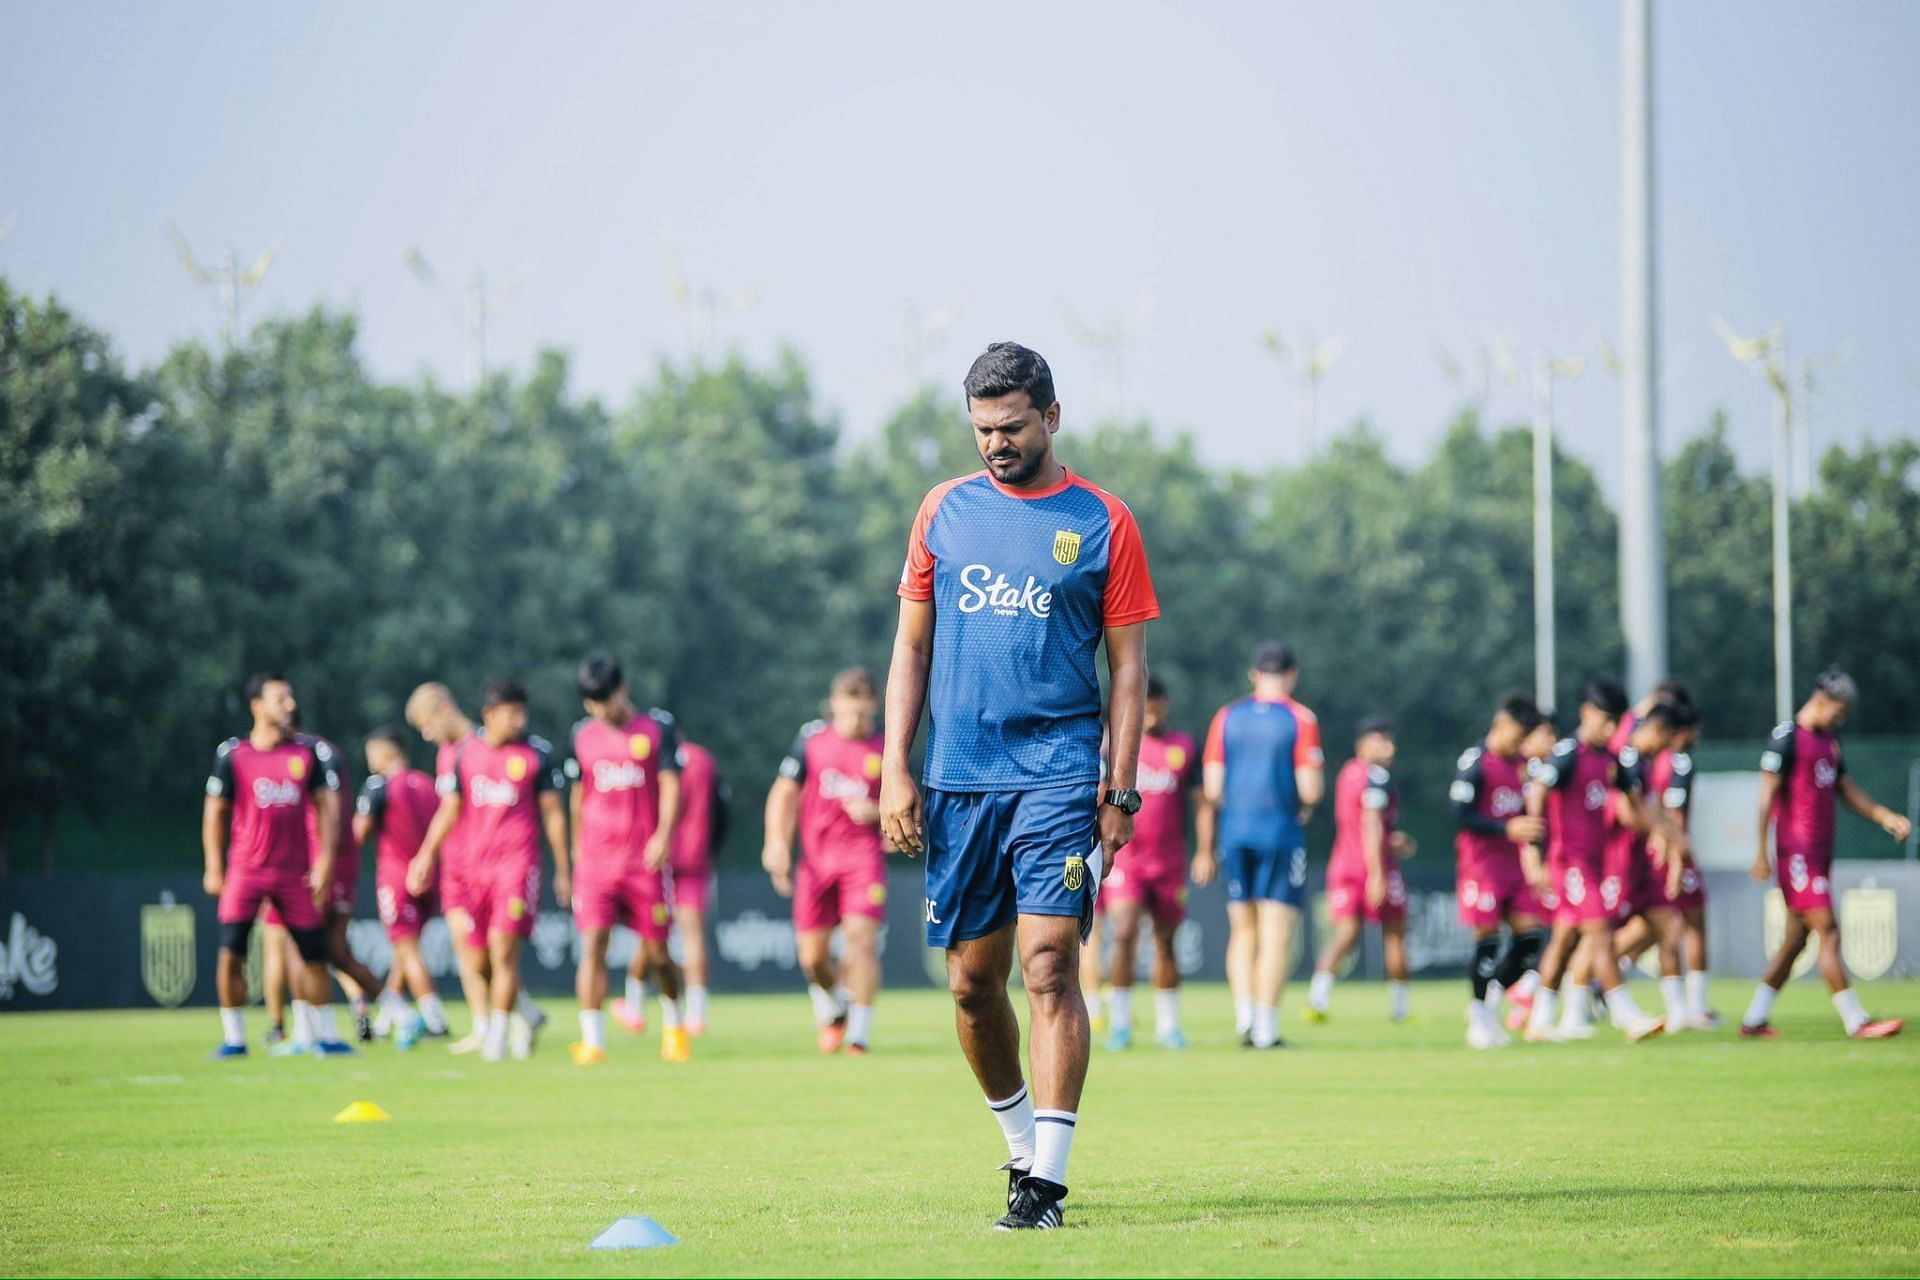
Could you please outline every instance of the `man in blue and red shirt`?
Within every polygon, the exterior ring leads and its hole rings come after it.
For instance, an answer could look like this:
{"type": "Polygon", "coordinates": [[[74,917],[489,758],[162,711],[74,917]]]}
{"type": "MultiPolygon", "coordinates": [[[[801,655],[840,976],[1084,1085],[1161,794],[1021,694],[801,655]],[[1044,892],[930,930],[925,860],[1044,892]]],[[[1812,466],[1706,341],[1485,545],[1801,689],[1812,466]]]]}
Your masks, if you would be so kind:
{"type": "Polygon", "coordinates": [[[1040,355],[1016,343],[995,343],[969,369],[964,388],[983,471],[936,486],[913,521],[899,594],[902,604],[887,690],[880,813],[882,833],[896,850],[927,854],[925,911],[928,945],[945,947],[961,1045],[1008,1142],[1009,1206],[1000,1229],[1048,1229],[1060,1225],[1068,1155],[1088,1062],[1090,1026],[1078,978],[1078,955],[1103,869],[1132,836],[1146,685],[1145,624],[1159,613],[1138,528],[1125,503],[1063,468],[1051,447],[1062,420],[1050,370],[1040,355]],[[1035,1042],[1032,1095],[1021,1073],[1018,1026],[1006,989],[1017,942],[1035,1042]],[[1101,793],[1101,699],[1094,654],[1104,639],[1109,673],[1108,790],[1101,793]],[[923,800],[909,767],[912,744],[923,709],[931,711],[923,800]]]}
{"type": "Polygon", "coordinates": [[[1812,933],[1819,936],[1819,964],[1848,1036],[1865,1039],[1889,1037],[1903,1029],[1901,1019],[1874,1020],[1866,1014],[1846,975],[1830,880],[1838,800],[1900,842],[1911,832],[1908,819],[1878,804],[1847,775],[1837,733],[1858,697],[1857,683],[1843,671],[1831,668],[1819,677],[1812,694],[1793,719],[1776,727],[1761,758],[1759,846],[1751,873],[1762,883],[1776,874],[1767,841],[1770,828],[1777,855],[1777,879],[1789,917],[1785,937],[1766,969],[1740,1027],[1743,1038],[1778,1038],[1769,1021],[1773,1002],[1812,933]]]}
{"type": "Polygon", "coordinates": [[[1238,1033],[1244,1045],[1263,1049],[1279,1047],[1278,1014],[1306,884],[1304,824],[1325,793],[1324,757],[1317,717],[1292,697],[1299,677],[1299,665],[1289,646],[1270,640],[1255,650],[1249,676],[1253,691],[1216,712],[1203,751],[1205,800],[1197,822],[1197,851],[1192,874],[1197,884],[1209,883],[1217,871],[1226,879],[1230,930],[1226,960],[1238,1033]]]}

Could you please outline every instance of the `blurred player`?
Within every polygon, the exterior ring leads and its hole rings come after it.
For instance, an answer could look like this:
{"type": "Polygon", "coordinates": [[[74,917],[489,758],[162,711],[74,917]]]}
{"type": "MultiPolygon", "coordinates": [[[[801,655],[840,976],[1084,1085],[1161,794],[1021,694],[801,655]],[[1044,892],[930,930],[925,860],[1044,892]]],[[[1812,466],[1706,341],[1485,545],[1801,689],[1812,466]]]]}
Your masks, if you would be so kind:
{"type": "Polygon", "coordinates": [[[674,921],[681,938],[686,999],[686,1028],[691,1037],[703,1036],[708,1022],[709,962],[706,927],[714,878],[714,855],[725,839],[729,797],[713,756],[704,748],[682,737],[680,741],[681,814],[674,831],[671,865],[674,921]]]}
{"type": "Polygon", "coordinates": [[[244,1010],[247,1000],[245,968],[248,945],[262,903],[272,903],[282,914],[302,961],[294,979],[295,994],[314,1008],[311,1021],[316,1051],[324,1055],[353,1053],[337,1036],[331,1010],[331,984],[325,970],[326,944],[323,909],[331,889],[331,860],[338,809],[329,799],[339,786],[338,771],[322,758],[313,743],[294,734],[293,719],[297,704],[288,680],[272,672],[252,675],[244,688],[253,722],[247,738],[231,738],[221,744],[205,788],[202,821],[205,890],[217,899],[222,932],[217,974],[223,1041],[215,1057],[245,1056],[244,1010]],[[320,834],[318,861],[310,860],[306,822],[311,812],[320,834]]]}
{"type": "Polygon", "coordinates": [[[589,716],[575,725],[565,771],[572,782],[573,884],[572,909],[581,937],[576,986],[582,1039],[570,1048],[577,1066],[596,1065],[607,1058],[603,1008],[608,982],[606,956],[613,926],[623,923],[638,936],[638,961],[654,978],[661,992],[663,1060],[684,1063],[690,1055],[687,1031],[682,1024],[681,973],[667,952],[670,919],[666,878],[680,802],[679,744],[671,718],[657,710],[642,715],[633,707],[620,665],[610,653],[589,653],[578,670],[578,688],[589,716]]]}
{"type": "Polygon", "coordinates": [[[1625,694],[1614,680],[1598,679],[1589,685],[1579,711],[1575,734],[1557,744],[1552,754],[1537,765],[1527,790],[1527,812],[1547,820],[1549,847],[1544,865],[1537,842],[1522,846],[1523,865],[1537,893],[1551,892],[1556,900],[1552,933],[1541,963],[1541,984],[1528,1020],[1527,1039],[1535,1041],[1560,1039],[1555,1026],[1558,987],[1577,943],[1588,941],[1595,949],[1593,963],[1613,1021],[1632,1043],[1659,1033],[1664,1025],[1661,1019],[1641,1011],[1622,981],[1612,944],[1615,904],[1604,899],[1603,888],[1608,824],[1619,780],[1619,764],[1606,746],[1627,706],[1625,694]]]}
{"type": "Polygon", "coordinates": [[[1193,880],[1204,886],[1219,872],[1226,878],[1230,929],[1226,960],[1241,1043],[1257,1048],[1279,1047],[1278,1014],[1306,884],[1305,822],[1324,794],[1324,761],[1317,718],[1291,696],[1298,679],[1298,665],[1289,647],[1270,640],[1257,648],[1249,675],[1253,693],[1221,708],[1212,719],[1203,757],[1205,801],[1198,818],[1193,880]]]}
{"type": "Polygon", "coordinates": [[[1767,966],[1740,1026],[1743,1038],[1778,1038],[1769,1021],[1774,1002],[1811,934],[1819,935],[1819,966],[1848,1036],[1865,1040],[1896,1035],[1903,1027],[1902,1019],[1870,1019],[1851,987],[1843,964],[1839,925],[1832,906],[1831,876],[1837,799],[1895,839],[1904,841],[1911,831],[1908,819],[1876,803],[1846,773],[1838,732],[1858,698],[1857,685],[1847,673],[1831,668],[1819,676],[1812,694],[1795,716],[1775,729],[1761,758],[1760,843],[1752,869],[1753,878],[1763,882],[1776,873],[1767,843],[1770,828],[1778,851],[1777,878],[1789,917],[1785,937],[1767,966]]]}
{"type": "Polygon", "coordinates": [[[1132,1043],[1132,997],[1142,916],[1151,917],[1155,950],[1152,972],[1155,1007],[1155,1043],[1165,1048],[1184,1049],[1188,1044],[1179,1020],[1179,973],[1174,952],[1174,935],[1185,917],[1188,878],[1187,821],[1191,803],[1200,793],[1201,765],[1194,739],[1168,726],[1169,698],[1163,683],[1150,673],[1137,777],[1141,801],[1131,842],[1120,851],[1102,885],[1101,900],[1113,934],[1110,1049],[1126,1050],[1132,1043]]]}
{"type": "Polygon", "coordinates": [[[526,734],[526,690],[517,680],[494,680],[483,691],[481,732],[458,742],[450,768],[436,780],[441,802],[406,877],[409,893],[424,894],[433,887],[447,837],[466,819],[462,840],[466,861],[461,914],[448,920],[462,944],[471,949],[485,948],[489,962],[490,1008],[482,1051],[484,1061],[501,1061],[510,1049],[515,1059],[531,1056],[535,1027],[514,1009],[521,990],[518,954],[533,929],[540,887],[540,834],[543,826],[555,862],[554,893],[564,902],[571,892],[564,793],[565,780],[548,742],[526,734]]]}
{"type": "Polygon", "coordinates": [[[1357,729],[1354,754],[1336,777],[1334,807],[1336,837],[1326,877],[1332,935],[1319,957],[1310,986],[1308,1020],[1317,1022],[1326,1020],[1338,965],[1359,943],[1364,922],[1381,926],[1392,1021],[1404,1021],[1409,1015],[1405,934],[1407,895],[1397,858],[1412,855],[1416,846],[1406,834],[1396,829],[1400,794],[1391,772],[1397,750],[1391,723],[1379,718],[1362,721],[1357,729]]]}
{"type": "MultiPolygon", "coordinates": [[[[490,995],[489,968],[485,948],[469,945],[467,898],[466,823],[457,823],[443,841],[437,886],[433,887],[450,930],[464,996],[472,1021],[469,1034],[449,1047],[453,1053],[473,1053],[482,1047],[489,1017],[490,995]]],[[[428,742],[436,746],[435,779],[450,774],[462,743],[477,735],[476,727],[460,709],[445,685],[433,681],[416,687],[405,706],[405,720],[428,742]]]]}
{"type": "Polygon", "coordinates": [[[762,863],[777,893],[791,897],[800,966],[810,985],[819,1051],[863,1054],[869,1050],[874,998],[880,984],[877,934],[885,918],[886,886],[885,846],[877,823],[883,741],[876,728],[878,701],[871,674],[855,667],[833,677],[827,707],[829,719],[804,725],[783,760],[767,799],[762,863]],[[836,926],[843,932],[843,951],[838,973],[829,945],[836,926]],[[797,823],[801,852],[797,869],[792,854],[797,823]]]}
{"type": "Polygon", "coordinates": [[[1482,741],[1461,755],[1449,794],[1456,825],[1456,883],[1460,922],[1476,934],[1470,978],[1473,999],[1467,1008],[1467,1040],[1471,1047],[1485,1049],[1503,1046],[1508,1038],[1497,1017],[1500,994],[1507,991],[1518,1011],[1530,1007],[1533,992],[1524,987],[1529,974],[1536,983],[1538,959],[1547,939],[1547,910],[1525,876],[1521,863],[1520,845],[1539,842],[1545,829],[1542,820],[1525,812],[1526,742],[1546,720],[1530,697],[1515,693],[1503,699],[1482,741]],[[1502,958],[1503,923],[1512,934],[1502,958]]]}
{"type": "Polygon", "coordinates": [[[926,855],[925,921],[928,945],[945,948],[959,1042],[1008,1143],[1009,1208],[998,1230],[1053,1229],[1061,1225],[1070,1151],[1089,1060],[1090,1027],[1079,979],[1079,956],[1103,868],[1132,837],[1146,683],[1145,624],[1159,613],[1138,528],[1124,503],[1067,471],[1052,452],[1061,414],[1050,369],[1040,355],[1015,343],[996,343],[976,360],[964,380],[969,413],[984,471],[936,486],[924,499],[911,527],[887,697],[882,824],[894,849],[926,855]],[[1019,1025],[1006,989],[1017,950],[1030,1014],[1032,1094],[1022,1076],[1019,1025]],[[909,760],[923,708],[930,711],[924,803],[909,760]],[[1095,654],[1104,640],[1109,674],[1106,789],[1102,792],[1102,701],[1095,654]]]}
{"type": "Polygon", "coordinates": [[[353,824],[355,840],[363,850],[375,841],[377,905],[394,953],[387,988],[397,999],[402,991],[411,992],[418,1008],[418,1020],[404,1010],[400,1016],[382,1010],[399,1048],[409,1048],[421,1032],[438,1038],[448,1035],[447,1018],[420,950],[420,930],[440,910],[433,888],[417,895],[407,890],[407,872],[437,809],[438,799],[432,776],[409,765],[398,730],[382,727],[369,735],[364,746],[369,774],[356,803],[353,824]]]}

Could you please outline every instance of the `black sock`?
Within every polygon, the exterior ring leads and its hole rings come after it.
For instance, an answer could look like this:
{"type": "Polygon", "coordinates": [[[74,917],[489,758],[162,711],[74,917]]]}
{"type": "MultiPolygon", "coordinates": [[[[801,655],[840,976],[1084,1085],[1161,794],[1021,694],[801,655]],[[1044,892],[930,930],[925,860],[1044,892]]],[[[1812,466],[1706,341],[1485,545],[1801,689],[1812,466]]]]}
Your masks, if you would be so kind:
{"type": "Polygon", "coordinates": [[[1501,942],[1500,937],[1497,934],[1476,938],[1471,969],[1471,981],[1474,998],[1478,1001],[1484,1001],[1490,982],[1494,976],[1501,942]]]}
{"type": "Polygon", "coordinates": [[[1517,934],[1505,959],[1494,976],[1505,987],[1510,988],[1518,982],[1521,976],[1530,970],[1536,969],[1548,938],[1548,930],[1539,929],[1517,934]]]}

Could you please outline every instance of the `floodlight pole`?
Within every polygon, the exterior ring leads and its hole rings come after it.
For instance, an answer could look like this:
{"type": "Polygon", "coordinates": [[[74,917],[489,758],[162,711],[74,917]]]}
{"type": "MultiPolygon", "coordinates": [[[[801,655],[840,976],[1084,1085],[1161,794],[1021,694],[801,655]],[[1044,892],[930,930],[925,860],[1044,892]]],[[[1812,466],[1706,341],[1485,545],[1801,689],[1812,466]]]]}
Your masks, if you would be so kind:
{"type": "Polygon", "coordinates": [[[1533,429],[1533,552],[1535,644],[1535,698],[1542,710],[1552,710],[1555,705],[1556,671],[1555,597],[1553,551],[1552,472],[1553,438],[1553,373],[1550,360],[1544,356],[1537,361],[1533,429]]]}
{"type": "Polygon", "coordinates": [[[1790,448],[1792,409],[1791,386],[1785,339],[1781,337],[1770,358],[1777,360],[1780,373],[1773,439],[1772,514],[1773,599],[1776,720],[1783,724],[1793,715],[1791,584],[1789,521],[1790,448]]]}
{"type": "Polygon", "coordinates": [[[464,299],[465,361],[466,378],[470,387],[478,388],[484,385],[486,373],[486,299],[483,275],[478,269],[470,275],[464,299]]]}

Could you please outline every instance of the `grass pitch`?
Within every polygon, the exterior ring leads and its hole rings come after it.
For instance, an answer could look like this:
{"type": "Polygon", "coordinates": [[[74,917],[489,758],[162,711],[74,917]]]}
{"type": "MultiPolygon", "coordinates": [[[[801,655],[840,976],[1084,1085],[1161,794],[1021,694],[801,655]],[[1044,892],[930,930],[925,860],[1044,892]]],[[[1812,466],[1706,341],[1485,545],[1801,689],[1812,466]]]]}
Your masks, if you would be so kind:
{"type": "MultiPolygon", "coordinates": [[[[5,1015],[0,1024],[0,1270],[10,1274],[1031,1274],[1920,1274],[1920,1033],[1877,1044],[1846,1042],[1821,989],[1796,983],[1779,1005],[1780,1043],[1739,1042],[1732,1033],[1675,1036],[1630,1049],[1605,1029],[1594,1043],[1473,1053],[1461,1044],[1462,982],[1416,986],[1414,1023],[1389,1026],[1381,987],[1342,986],[1327,1027],[1282,1016],[1293,1050],[1257,1055],[1234,1046],[1224,990],[1200,987],[1186,997],[1192,1051],[1097,1052],[1073,1160],[1065,1231],[1007,1236],[987,1230],[1003,1207],[1002,1142],[956,1050],[943,993],[883,994],[873,1057],[825,1059],[814,1052],[805,996],[720,998],[693,1064],[662,1064],[654,1037],[617,1039],[608,1065],[581,1071],[566,1060],[572,1005],[549,1000],[554,1026],[533,1062],[488,1066],[428,1044],[405,1056],[382,1044],[352,1060],[207,1060],[218,1033],[212,1012],[5,1015]],[[683,1239],[673,1248],[610,1254],[585,1248],[616,1217],[651,1215],[683,1239]],[[386,1124],[333,1125],[333,1113],[362,1098],[392,1113],[386,1124]]],[[[1920,983],[1879,983],[1863,995],[1881,1013],[1920,1013],[1920,983]]],[[[1736,1011],[1747,986],[1726,980],[1718,1001],[1736,1011]]]]}

